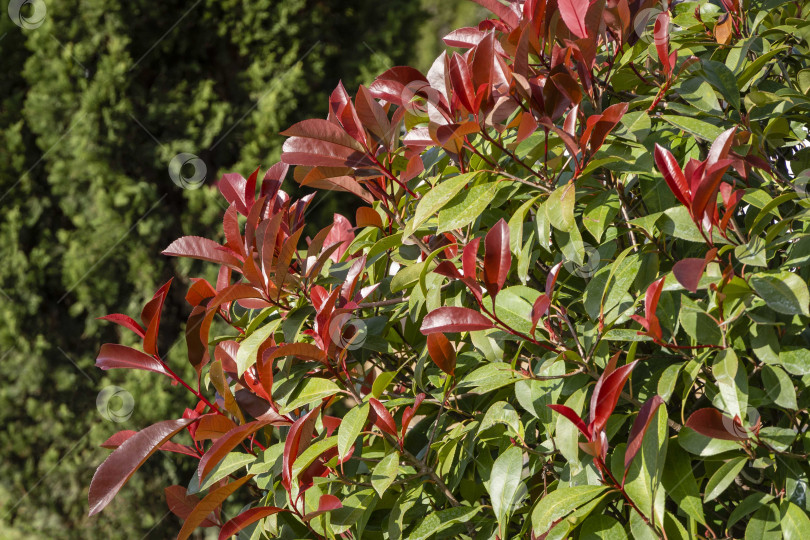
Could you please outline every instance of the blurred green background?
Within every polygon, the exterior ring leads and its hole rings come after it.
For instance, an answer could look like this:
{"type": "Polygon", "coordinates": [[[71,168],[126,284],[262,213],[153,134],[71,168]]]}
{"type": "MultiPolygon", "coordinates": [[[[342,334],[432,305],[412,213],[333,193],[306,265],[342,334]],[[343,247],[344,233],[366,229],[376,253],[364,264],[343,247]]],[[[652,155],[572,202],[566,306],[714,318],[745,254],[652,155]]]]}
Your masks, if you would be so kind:
{"type": "MultiPolygon", "coordinates": [[[[115,326],[94,318],[117,311],[137,317],[143,304],[167,278],[178,275],[162,319],[160,349],[174,366],[185,367],[183,339],[174,346],[188,313],[183,298],[189,276],[204,270],[158,254],[175,238],[187,233],[218,238],[222,202],[212,185],[223,172],[238,171],[246,176],[258,166],[266,167],[276,161],[283,138],[276,134],[300,119],[325,116],[329,93],[341,78],[351,94],[391,65],[408,64],[426,70],[441,48],[441,35],[486,16],[477,5],[461,0],[434,2],[423,0],[208,0],[159,2],[139,0],[4,0],[0,25],[0,389],[0,538],[167,538],[175,535],[180,523],[167,511],[162,488],[174,483],[186,484],[194,464],[181,456],[156,454],[101,515],[87,519],[87,489],[94,470],[109,452],[97,446],[119,429],[137,430],[162,419],[177,418],[195,403],[185,391],[145,372],[100,372],[93,364],[101,343],[132,340],[115,326]],[[167,174],[170,160],[181,152],[195,154],[206,166],[202,189],[180,189],[167,174]],[[119,386],[124,392],[106,403],[103,388],[119,386]]],[[[308,219],[321,227],[339,207],[341,198],[329,193],[308,219]]]]}

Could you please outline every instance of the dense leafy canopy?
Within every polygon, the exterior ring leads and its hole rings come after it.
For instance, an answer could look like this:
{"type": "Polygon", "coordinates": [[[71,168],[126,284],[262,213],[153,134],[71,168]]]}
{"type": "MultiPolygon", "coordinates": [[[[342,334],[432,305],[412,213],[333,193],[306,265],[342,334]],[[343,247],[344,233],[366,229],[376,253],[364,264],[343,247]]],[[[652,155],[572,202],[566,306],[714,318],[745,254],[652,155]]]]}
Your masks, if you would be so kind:
{"type": "Polygon", "coordinates": [[[187,236],[174,241],[163,253],[215,263],[217,280],[196,280],[189,292],[188,359],[197,376],[187,383],[162,359],[155,343],[168,282],[136,319],[113,317],[142,340],[144,353],[105,346],[98,360],[100,367],[155,370],[188,388],[197,406],[121,440],[90,484],[90,512],[99,513],[146,456],[158,450],[188,454],[199,460],[196,475],[172,489],[173,511],[186,520],[179,537],[186,538],[198,524],[221,528],[220,539],[241,531],[242,537],[491,538],[639,538],[802,537],[808,529],[808,439],[810,216],[806,185],[810,38],[807,2],[682,2],[667,10],[649,1],[476,0],[496,16],[444,38],[454,52],[440,54],[426,75],[410,67],[393,67],[350,96],[342,83],[330,94],[328,118],[305,120],[288,128],[280,163],[248,175],[225,174],[218,186],[228,204],[219,241],[187,236]],[[339,215],[317,234],[303,234],[310,195],[296,201],[279,187],[289,173],[302,185],[351,193],[366,204],[352,216],[339,215]],[[221,503],[252,486],[242,508],[221,503]],[[168,441],[181,432],[187,444],[168,441]]]}

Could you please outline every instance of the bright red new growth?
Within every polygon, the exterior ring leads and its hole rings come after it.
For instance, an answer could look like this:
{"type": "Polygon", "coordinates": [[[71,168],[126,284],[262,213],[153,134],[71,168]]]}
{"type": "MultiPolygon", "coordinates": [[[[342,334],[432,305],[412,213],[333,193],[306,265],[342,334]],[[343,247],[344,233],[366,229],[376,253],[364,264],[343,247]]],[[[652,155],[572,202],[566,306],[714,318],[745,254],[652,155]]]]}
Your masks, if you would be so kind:
{"type": "Polygon", "coordinates": [[[704,436],[719,439],[735,441],[742,441],[748,439],[748,435],[738,419],[733,419],[725,415],[718,410],[713,408],[704,408],[696,411],[690,415],[685,425],[704,436]]]}
{"type": "Polygon", "coordinates": [[[494,324],[486,317],[480,313],[469,308],[446,306],[437,309],[425,316],[421,329],[422,334],[428,335],[439,332],[446,333],[466,332],[480,330],[486,330],[494,327],[494,324]]]}
{"type": "Polygon", "coordinates": [[[433,333],[428,335],[427,340],[427,346],[429,354],[434,363],[444,372],[451,376],[454,375],[456,360],[456,352],[452,345],[443,333],[433,333]]]}
{"type": "Polygon", "coordinates": [[[487,234],[485,240],[485,250],[483,280],[486,288],[493,300],[505,283],[511,266],[510,237],[509,229],[505,220],[501,218],[487,234]]]}

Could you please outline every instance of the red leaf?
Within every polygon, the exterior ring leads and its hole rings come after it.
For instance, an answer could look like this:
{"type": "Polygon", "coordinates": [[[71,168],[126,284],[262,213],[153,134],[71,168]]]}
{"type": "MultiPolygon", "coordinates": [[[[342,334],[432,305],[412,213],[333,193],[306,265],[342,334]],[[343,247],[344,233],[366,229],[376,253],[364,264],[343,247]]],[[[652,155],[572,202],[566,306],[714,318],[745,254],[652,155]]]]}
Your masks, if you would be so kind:
{"type": "Polygon", "coordinates": [[[455,265],[451,262],[446,260],[440,263],[433,271],[438,274],[454,279],[461,279],[462,277],[455,265]]]}
{"type": "Polygon", "coordinates": [[[358,117],[351,99],[340,80],[338,85],[332,93],[329,100],[330,114],[330,118],[336,119],[347,133],[354,139],[362,145],[366,140],[364,128],[358,117]]]}
{"type": "Polygon", "coordinates": [[[209,449],[202,457],[198,465],[197,472],[198,478],[201,485],[205,478],[221,460],[245,439],[263,427],[272,423],[268,421],[261,421],[258,420],[236,427],[217,439],[209,449]]]}
{"type": "Polygon", "coordinates": [[[393,132],[390,121],[384,109],[364,86],[360,85],[355,99],[356,111],[357,115],[362,122],[364,126],[376,140],[377,144],[383,145],[386,149],[390,149],[393,132]]]}
{"type": "Polygon", "coordinates": [[[595,154],[602,145],[609,134],[615,127],[627,111],[628,103],[619,103],[609,107],[600,115],[595,115],[588,118],[585,131],[583,133],[581,140],[581,145],[584,146],[584,140],[588,141],[589,148],[591,155],[595,154]]]}
{"type": "Polygon", "coordinates": [[[122,345],[114,344],[103,344],[96,360],[96,366],[103,370],[123,368],[124,369],[136,369],[155,372],[170,376],[164,364],[158,360],[142,352],[122,345]]]}
{"type": "Polygon", "coordinates": [[[329,494],[323,494],[319,500],[319,505],[317,510],[303,516],[303,521],[308,521],[324,513],[342,508],[342,503],[336,496],[329,494]]]}
{"type": "Polygon", "coordinates": [[[723,132],[711,145],[706,161],[706,168],[709,169],[722,160],[726,159],[729,154],[733,140],[733,137],[736,131],[736,127],[732,127],[723,132]]]}
{"type": "Polygon", "coordinates": [[[673,267],[673,273],[680,284],[693,293],[697,292],[697,287],[706,267],[716,254],[717,248],[712,248],[703,259],[697,258],[689,258],[678,261],[673,267]]]}
{"type": "Polygon", "coordinates": [[[432,311],[423,320],[421,328],[421,332],[426,335],[438,332],[462,332],[491,329],[495,326],[490,320],[480,313],[469,308],[445,306],[432,311]]]}
{"type": "Polygon", "coordinates": [[[550,297],[551,297],[553,293],[559,272],[564,262],[561,261],[551,268],[547,276],[545,287],[545,294],[550,297]]]}
{"type": "MultiPolygon", "coordinates": [[[[455,30],[444,36],[443,40],[447,46],[468,49],[479,44],[488,33],[474,27],[466,27],[455,30]]],[[[499,42],[496,41],[494,45],[496,51],[500,54],[506,54],[499,42]]]]}
{"type": "Polygon", "coordinates": [[[327,247],[339,241],[341,246],[329,257],[335,262],[339,262],[345,253],[355,236],[351,224],[348,219],[341,215],[336,213],[333,217],[334,221],[334,225],[331,229],[324,242],[327,247]]]}
{"type": "Polygon", "coordinates": [[[589,2],[585,0],[558,0],[557,4],[559,12],[565,24],[569,30],[579,38],[585,38],[588,36],[585,23],[585,19],[589,5],[589,2]]]}
{"type": "Polygon", "coordinates": [[[645,317],[642,318],[637,315],[631,317],[640,323],[646,329],[649,336],[656,340],[661,340],[662,336],[662,332],[658,318],[656,314],[657,307],[666,277],[665,275],[652,283],[648,288],[645,294],[645,317]]]}
{"type": "MultiPolygon", "coordinates": [[[[336,147],[343,147],[347,150],[362,153],[364,152],[362,145],[348,134],[338,125],[325,119],[308,119],[297,123],[279,134],[281,135],[304,141],[309,140],[322,141],[330,144],[336,147]]],[[[293,139],[288,139],[288,142],[293,139]]]]}
{"type": "Polygon", "coordinates": [[[395,437],[397,436],[397,428],[392,416],[384,405],[375,398],[370,398],[369,401],[373,411],[372,422],[381,430],[395,437]]]}
{"type": "Polygon", "coordinates": [[[293,423],[286,437],[282,463],[282,484],[289,493],[291,490],[292,466],[299,455],[311,444],[313,431],[321,408],[319,405],[293,423]]]}
{"type": "Polygon", "coordinates": [[[473,280],[477,280],[477,254],[480,243],[480,237],[472,240],[465,246],[462,255],[462,268],[464,277],[473,280]]]}
{"type": "Polygon", "coordinates": [[[668,12],[662,12],[657,17],[654,26],[654,39],[656,50],[662,65],[664,71],[669,79],[675,66],[670,62],[669,52],[669,28],[670,18],[668,12]]]}
{"type": "Polygon", "coordinates": [[[691,414],[684,425],[705,436],[717,439],[737,441],[742,441],[750,438],[738,421],[723,414],[718,410],[713,408],[702,408],[691,414]]]}
{"type": "Polygon", "coordinates": [[[111,314],[97,318],[100,320],[110,321],[118,324],[132,331],[142,338],[144,337],[144,329],[133,319],[127,315],[115,313],[116,314],[111,314]]]}
{"type": "Polygon", "coordinates": [[[454,92],[463,106],[471,113],[475,114],[479,111],[475,106],[475,91],[472,81],[472,77],[469,66],[465,58],[455,52],[450,61],[450,67],[449,72],[451,84],[454,92]]]}
{"type": "Polygon", "coordinates": [[[159,422],[140,431],[128,439],[109,455],[105,461],[99,466],[94,475],[89,488],[89,516],[97,514],[108,505],[121,488],[145,461],[151,455],[166,441],[195,421],[197,419],[179,419],[159,422]]]}
{"type": "Polygon", "coordinates": [[[209,298],[216,296],[216,291],[208,281],[202,278],[191,278],[192,284],[185,297],[186,301],[194,308],[209,298]]]}
{"type": "Polygon", "coordinates": [[[192,236],[186,236],[173,241],[162,253],[162,255],[194,258],[229,266],[238,269],[241,263],[231,251],[223,246],[212,240],[200,237],[192,236]]]}
{"type": "Polygon", "coordinates": [[[548,312],[550,305],[550,300],[549,296],[545,294],[541,294],[537,299],[533,305],[531,313],[532,325],[532,333],[533,335],[540,319],[548,312]]]}
{"type": "Polygon", "coordinates": [[[200,416],[199,422],[194,433],[194,440],[199,441],[210,439],[214,440],[218,439],[238,426],[228,417],[217,413],[211,413],[200,416]]]}
{"type": "MultiPolygon", "coordinates": [[[[291,137],[284,142],[282,149],[282,162],[292,165],[333,167],[370,168],[374,168],[375,164],[362,151],[354,150],[352,148],[327,141],[304,137],[291,137]]],[[[339,130],[339,126],[332,124],[339,130]]]]}
{"type": "Polygon", "coordinates": [[[643,404],[634,422],[628,439],[628,443],[625,454],[625,469],[627,469],[637,453],[640,450],[643,438],[648,428],[650,422],[658,408],[665,402],[660,396],[656,395],[643,404]]]}
{"type": "Polygon", "coordinates": [[[515,5],[510,2],[510,6],[506,6],[497,0],[472,0],[476,3],[489,10],[501,19],[505,24],[514,29],[518,27],[520,23],[520,13],[515,11],[511,6],[515,5]]]}
{"type": "MultiPolygon", "coordinates": [[[[186,520],[200,500],[196,495],[188,494],[185,487],[177,485],[172,485],[164,489],[167,505],[170,511],[175,515],[182,520],[186,520]]],[[[212,512],[199,526],[204,528],[217,526],[216,517],[212,512]]]]}
{"type": "Polygon", "coordinates": [[[511,266],[510,237],[509,227],[502,217],[486,235],[483,280],[488,292],[494,301],[495,297],[502,288],[505,282],[511,266]]]}
{"type": "Polygon", "coordinates": [[[561,414],[575,425],[580,432],[590,440],[590,436],[586,425],[580,417],[570,408],[564,405],[549,404],[548,407],[561,414]]]}
{"type": "Polygon", "coordinates": [[[225,540],[236,534],[244,528],[259,520],[285,510],[281,508],[269,506],[251,508],[245,511],[228,521],[222,528],[219,535],[218,540],[225,540]]]}
{"type": "Polygon", "coordinates": [[[408,427],[416,412],[423,401],[426,397],[424,393],[420,393],[420,394],[416,396],[413,407],[407,406],[403,412],[402,417],[402,437],[404,438],[408,427]]]}
{"type": "Polygon", "coordinates": [[[601,387],[593,393],[591,404],[591,410],[596,412],[592,414],[590,426],[591,433],[595,436],[604,429],[608,419],[614,410],[627,379],[636,365],[638,361],[619,367],[603,380],[601,387]]]}
{"type": "Polygon", "coordinates": [[[654,151],[654,157],[657,166],[671,190],[678,200],[688,208],[690,208],[692,197],[689,186],[686,180],[684,173],[671,153],[656,143],[654,151]]]}
{"type": "Polygon", "coordinates": [[[380,215],[372,208],[368,207],[359,207],[356,211],[356,219],[357,227],[376,227],[382,229],[383,225],[380,215]]]}
{"type": "Polygon", "coordinates": [[[238,212],[243,215],[247,215],[249,211],[245,197],[247,182],[239,173],[225,173],[217,184],[217,186],[223,196],[230,204],[235,206],[238,212]]]}
{"type": "Polygon", "coordinates": [[[143,345],[144,350],[147,354],[154,355],[158,355],[157,346],[157,338],[162,310],[172,279],[160,287],[153,297],[143,308],[141,314],[142,323],[146,329],[144,334],[143,345]]]}
{"type": "Polygon", "coordinates": [[[177,537],[178,540],[186,540],[192,533],[206,518],[210,513],[216,509],[234,492],[254,476],[248,475],[211,491],[197,504],[189,516],[185,521],[177,537]]]}
{"type": "Polygon", "coordinates": [[[427,346],[429,354],[434,363],[444,372],[451,376],[454,375],[454,370],[456,363],[456,352],[449,340],[441,333],[433,333],[428,335],[427,340],[427,346]]]}

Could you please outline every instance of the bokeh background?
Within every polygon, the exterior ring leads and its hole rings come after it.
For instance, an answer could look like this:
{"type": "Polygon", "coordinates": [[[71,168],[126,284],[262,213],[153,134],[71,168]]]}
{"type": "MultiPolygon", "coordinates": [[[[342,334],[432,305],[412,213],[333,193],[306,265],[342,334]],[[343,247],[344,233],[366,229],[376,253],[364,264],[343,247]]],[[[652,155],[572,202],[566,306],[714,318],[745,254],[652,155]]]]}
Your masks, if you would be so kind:
{"type": "MultiPolygon", "coordinates": [[[[163,487],[188,480],[194,464],[180,456],[158,453],[149,460],[101,515],[87,519],[87,489],[94,470],[109,452],[97,446],[120,429],[140,429],[158,420],[179,417],[185,407],[195,405],[186,392],[144,372],[102,372],[94,367],[94,357],[103,342],[128,342],[117,326],[94,319],[116,311],[136,316],[160,284],[177,276],[161,324],[161,351],[168,351],[172,366],[185,366],[185,341],[178,341],[186,316],[183,299],[190,271],[199,274],[205,269],[158,255],[173,239],[185,234],[217,237],[223,204],[212,184],[226,171],[245,174],[276,162],[283,139],[277,133],[305,117],[325,117],[329,94],[341,79],[350,93],[392,65],[409,64],[425,70],[442,48],[441,35],[486,16],[476,4],[462,0],[195,0],[182,1],[110,0],[2,0],[0,19],[0,529],[0,538],[170,538],[180,523],[166,509],[163,487]],[[185,189],[171,180],[167,166],[181,152],[199,157],[185,174],[205,173],[198,189],[185,189]]],[[[329,193],[307,219],[321,227],[336,210],[346,213],[354,202],[329,193]]],[[[294,184],[284,188],[301,195],[294,184]]]]}

